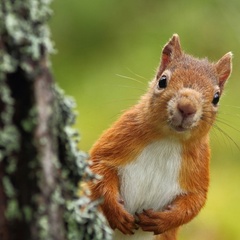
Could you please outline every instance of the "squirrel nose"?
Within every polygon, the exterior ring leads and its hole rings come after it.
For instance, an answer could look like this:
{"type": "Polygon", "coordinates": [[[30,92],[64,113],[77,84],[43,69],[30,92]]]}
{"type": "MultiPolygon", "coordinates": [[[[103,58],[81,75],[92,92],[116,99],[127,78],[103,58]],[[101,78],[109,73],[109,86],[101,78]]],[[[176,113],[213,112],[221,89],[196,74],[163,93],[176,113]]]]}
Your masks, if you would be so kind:
{"type": "Polygon", "coordinates": [[[189,102],[190,103],[178,103],[177,107],[183,118],[186,118],[190,116],[195,114],[196,112],[197,111],[195,106],[189,102]]]}

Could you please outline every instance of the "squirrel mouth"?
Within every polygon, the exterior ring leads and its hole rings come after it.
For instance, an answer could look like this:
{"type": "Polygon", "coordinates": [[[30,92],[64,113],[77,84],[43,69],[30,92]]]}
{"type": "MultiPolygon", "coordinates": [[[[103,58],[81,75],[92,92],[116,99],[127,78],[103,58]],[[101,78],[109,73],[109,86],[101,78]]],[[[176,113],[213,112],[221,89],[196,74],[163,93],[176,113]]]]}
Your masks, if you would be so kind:
{"type": "Polygon", "coordinates": [[[175,132],[181,134],[182,132],[182,134],[188,131],[192,128],[193,124],[191,120],[192,119],[187,118],[187,119],[184,118],[179,115],[173,115],[171,119],[168,120],[168,126],[175,132]]]}
{"type": "Polygon", "coordinates": [[[176,131],[176,132],[181,133],[188,131],[190,129],[188,127],[184,127],[181,125],[176,126],[172,125],[171,124],[171,128],[176,131]]]}

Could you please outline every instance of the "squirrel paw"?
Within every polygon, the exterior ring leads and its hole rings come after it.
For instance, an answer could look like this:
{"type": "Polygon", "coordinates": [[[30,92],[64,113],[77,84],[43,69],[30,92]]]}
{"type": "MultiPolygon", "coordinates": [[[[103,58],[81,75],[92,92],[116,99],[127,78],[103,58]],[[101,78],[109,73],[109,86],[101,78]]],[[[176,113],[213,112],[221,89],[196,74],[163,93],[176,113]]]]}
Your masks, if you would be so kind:
{"type": "Polygon", "coordinates": [[[125,210],[123,209],[121,205],[114,209],[112,209],[112,211],[108,213],[110,214],[105,214],[108,220],[109,224],[112,229],[116,229],[116,228],[122,232],[123,234],[132,235],[134,234],[134,230],[137,230],[138,228],[137,224],[135,222],[135,218],[125,210]]]}
{"type": "Polygon", "coordinates": [[[146,210],[142,210],[144,211],[141,213],[136,213],[136,215],[138,219],[137,223],[142,229],[144,231],[153,232],[155,236],[156,235],[160,234],[172,228],[172,221],[174,221],[174,219],[170,218],[172,217],[168,215],[171,213],[167,211],[163,212],[155,212],[154,210],[150,209],[146,210]]]}

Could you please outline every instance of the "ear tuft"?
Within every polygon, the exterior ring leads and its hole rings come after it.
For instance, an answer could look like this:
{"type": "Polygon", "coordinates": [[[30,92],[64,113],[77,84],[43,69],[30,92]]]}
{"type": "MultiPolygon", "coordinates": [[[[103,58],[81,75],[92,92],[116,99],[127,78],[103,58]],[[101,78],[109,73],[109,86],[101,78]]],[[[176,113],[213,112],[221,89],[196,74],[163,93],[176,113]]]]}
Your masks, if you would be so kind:
{"type": "Polygon", "coordinates": [[[219,79],[219,85],[222,90],[224,86],[224,85],[229,77],[231,73],[232,69],[232,60],[233,54],[230,52],[229,52],[223,56],[215,65],[216,69],[219,79]]]}
{"type": "Polygon", "coordinates": [[[162,51],[162,55],[161,62],[159,69],[160,74],[165,70],[168,65],[172,60],[177,58],[181,56],[182,54],[181,46],[180,44],[180,40],[178,34],[173,34],[172,38],[169,41],[164,47],[162,51]]]}
{"type": "Polygon", "coordinates": [[[177,34],[173,34],[172,38],[169,41],[164,47],[162,51],[162,54],[168,57],[172,58],[180,56],[182,52],[181,49],[179,36],[177,34]]]}

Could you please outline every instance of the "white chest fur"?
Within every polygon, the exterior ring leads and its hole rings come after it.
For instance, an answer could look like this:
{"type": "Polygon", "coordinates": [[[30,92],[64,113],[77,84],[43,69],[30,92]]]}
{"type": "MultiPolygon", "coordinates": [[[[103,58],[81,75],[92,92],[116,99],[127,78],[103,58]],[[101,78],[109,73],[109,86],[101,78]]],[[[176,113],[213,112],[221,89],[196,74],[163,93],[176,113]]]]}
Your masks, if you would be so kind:
{"type": "Polygon", "coordinates": [[[152,143],[145,147],[136,159],[129,164],[119,169],[120,185],[120,194],[124,201],[125,208],[132,214],[136,212],[142,212],[143,209],[149,209],[160,210],[169,203],[179,194],[183,192],[180,187],[178,181],[180,168],[182,159],[181,156],[182,149],[179,142],[172,140],[160,140],[152,143]]]}

